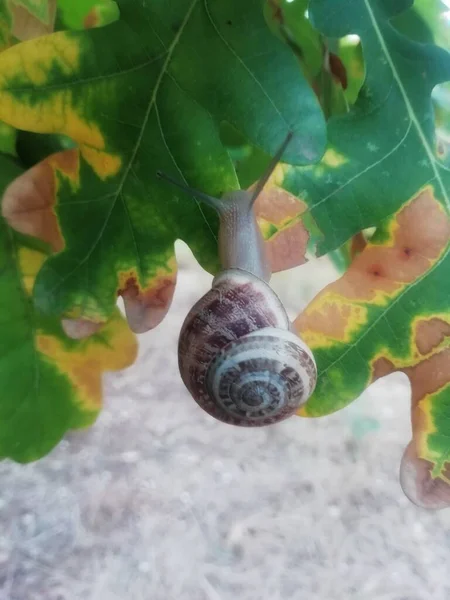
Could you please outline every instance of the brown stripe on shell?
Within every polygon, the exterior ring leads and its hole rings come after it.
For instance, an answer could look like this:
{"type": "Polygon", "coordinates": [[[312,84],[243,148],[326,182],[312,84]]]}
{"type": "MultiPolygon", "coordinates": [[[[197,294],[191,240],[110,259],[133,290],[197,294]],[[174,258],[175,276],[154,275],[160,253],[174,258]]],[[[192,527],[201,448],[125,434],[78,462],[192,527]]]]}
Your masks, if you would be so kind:
{"type": "Polygon", "coordinates": [[[180,333],[178,352],[180,372],[184,383],[195,399],[202,395],[207,368],[219,350],[232,341],[240,338],[256,330],[268,327],[275,327],[287,330],[289,326],[289,319],[281,302],[273,291],[266,283],[246,272],[237,270],[230,270],[222,273],[214,280],[212,289],[197,302],[187,316],[180,333]]]}
{"type": "Polygon", "coordinates": [[[219,352],[210,366],[206,375],[206,381],[197,400],[204,410],[217,419],[230,424],[249,427],[270,425],[292,416],[308,399],[315,388],[317,373],[313,355],[306,351],[304,343],[292,332],[287,332],[272,328],[267,328],[231,342],[219,352]],[[240,382],[245,381],[245,374],[253,376],[257,397],[267,393],[270,398],[265,405],[262,401],[259,406],[255,402],[247,403],[238,395],[240,382]],[[228,363],[230,368],[220,368],[228,363]],[[215,376],[219,378],[214,385],[215,376]],[[222,373],[218,376],[220,369],[222,373]]]}
{"type": "Polygon", "coordinates": [[[290,328],[288,316],[278,297],[265,282],[243,271],[232,270],[221,273],[213,282],[213,288],[192,308],[183,325],[179,341],[179,365],[182,379],[196,401],[206,412],[220,420],[231,424],[245,426],[261,426],[277,422],[293,415],[310,396],[316,384],[316,368],[313,356],[307,347],[290,328]],[[222,379],[214,379],[217,373],[221,373],[222,379]]]}

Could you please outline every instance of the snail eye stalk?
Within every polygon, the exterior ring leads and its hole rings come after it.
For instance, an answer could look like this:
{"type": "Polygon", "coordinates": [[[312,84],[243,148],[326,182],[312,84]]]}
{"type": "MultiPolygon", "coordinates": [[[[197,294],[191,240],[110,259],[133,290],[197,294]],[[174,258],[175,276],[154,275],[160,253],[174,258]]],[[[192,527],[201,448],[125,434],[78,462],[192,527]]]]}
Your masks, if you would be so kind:
{"type": "Polygon", "coordinates": [[[293,133],[291,130],[286,137],[283,143],[267,167],[266,171],[258,182],[252,196],[251,201],[252,206],[256,200],[261,192],[275,169],[288,145],[293,137],[293,133]]]}

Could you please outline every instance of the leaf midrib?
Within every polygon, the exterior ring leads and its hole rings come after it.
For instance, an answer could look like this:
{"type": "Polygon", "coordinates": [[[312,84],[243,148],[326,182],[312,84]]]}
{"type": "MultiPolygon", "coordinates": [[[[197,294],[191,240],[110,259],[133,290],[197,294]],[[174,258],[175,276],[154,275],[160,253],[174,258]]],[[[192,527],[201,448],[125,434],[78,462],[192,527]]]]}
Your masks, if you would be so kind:
{"type": "Polygon", "coordinates": [[[155,84],[143,121],[140,132],[129,161],[119,185],[114,203],[114,205],[120,194],[127,179],[140,147],[151,112],[155,105],[158,92],[163,78],[166,73],[173,54],[186,27],[193,11],[199,0],[193,0],[174,38],[167,51],[166,57],[163,64],[155,84]]]}

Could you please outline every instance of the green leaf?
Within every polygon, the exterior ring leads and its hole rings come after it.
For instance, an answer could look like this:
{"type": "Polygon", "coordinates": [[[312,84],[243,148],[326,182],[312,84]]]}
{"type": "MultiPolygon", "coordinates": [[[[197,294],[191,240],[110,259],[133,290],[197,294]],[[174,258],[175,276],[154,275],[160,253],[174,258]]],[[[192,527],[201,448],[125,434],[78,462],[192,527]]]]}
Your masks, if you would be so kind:
{"type": "MultiPolygon", "coordinates": [[[[8,2],[0,3],[0,52],[4,51],[15,43],[16,41],[12,34],[13,18],[10,10],[10,6],[8,2]]],[[[1,121],[0,122],[0,154],[8,154],[12,156],[16,156],[17,129],[1,121]]]]}
{"type": "Polygon", "coordinates": [[[118,293],[132,294],[141,307],[168,285],[175,272],[173,244],[178,237],[186,241],[206,269],[217,270],[217,215],[157,178],[156,173],[160,169],[214,196],[239,187],[233,164],[219,136],[220,124],[225,121],[269,155],[274,154],[291,126],[297,134],[283,157],[287,161],[302,165],[321,158],[325,142],[324,120],[317,99],[300,72],[292,52],[271,34],[264,20],[260,0],[203,3],[198,0],[156,1],[143,4],[128,0],[120,2],[121,20],[103,28],[79,32],[60,32],[10,49],[0,57],[0,117],[10,124],[31,131],[66,134],[79,144],[79,151],[69,164],[53,161],[54,172],[46,175],[54,186],[56,209],[65,251],[47,261],[36,283],[36,301],[45,312],[102,322],[111,315],[118,293]]]}
{"type": "Polygon", "coordinates": [[[450,84],[446,83],[434,89],[433,99],[435,108],[435,117],[437,141],[440,154],[447,164],[450,164],[450,84]]]}
{"type": "Polygon", "coordinates": [[[112,0],[58,0],[58,19],[61,25],[59,28],[66,28],[75,30],[103,26],[118,20],[120,15],[120,11],[117,3],[112,0]]]}
{"type": "Polygon", "coordinates": [[[444,17],[445,11],[448,11],[448,7],[440,0],[415,0],[414,4],[409,10],[395,18],[393,22],[396,27],[404,34],[418,41],[425,43],[434,41],[438,45],[446,49],[450,49],[450,39],[448,31],[449,26],[448,21],[444,17]]]}
{"type": "Polygon", "coordinates": [[[419,10],[419,2],[416,0],[415,5],[408,10],[393,19],[392,23],[400,33],[412,39],[421,43],[432,43],[434,40],[435,30],[437,29],[439,12],[442,6],[440,0],[427,0],[425,7],[423,2],[421,2],[422,11],[419,10]],[[428,19],[421,14],[425,8],[428,19]]]}
{"type": "Polygon", "coordinates": [[[0,121],[0,153],[16,156],[16,151],[17,131],[16,129],[0,121]]]}
{"type": "Polygon", "coordinates": [[[329,147],[319,164],[307,167],[286,167],[281,185],[308,204],[319,256],[341,246],[352,236],[362,230],[376,225],[417,194],[426,182],[433,181],[436,197],[446,205],[449,201],[449,180],[445,157],[439,153],[435,137],[431,92],[436,84],[450,79],[450,55],[441,48],[412,42],[400,34],[391,26],[389,19],[411,5],[411,1],[365,0],[312,0],[310,8],[315,24],[324,35],[337,38],[356,33],[361,38],[366,67],[366,79],[358,98],[347,115],[329,120],[328,133],[329,147]]]}
{"type": "MultiPolygon", "coordinates": [[[[429,40],[450,51],[450,12],[441,0],[416,0],[414,5],[406,14],[407,18],[395,23],[399,30],[419,41],[429,40]],[[427,32],[422,35],[417,32],[417,28],[408,27],[413,20],[420,21],[422,28],[427,32]]],[[[450,151],[450,83],[445,83],[437,86],[433,91],[433,101],[435,113],[435,120],[437,131],[438,144],[442,147],[442,154],[448,158],[450,151]]]]}
{"type": "Polygon", "coordinates": [[[17,134],[17,152],[20,158],[21,164],[25,167],[31,167],[55,153],[64,151],[71,148],[75,148],[76,144],[68,137],[55,134],[37,134],[25,131],[19,131],[17,134]]]}
{"type": "Polygon", "coordinates": [[[341,409],[358,396],[376,379],[395,371],[403,371],[411,381],[413,441],[407,451],[403,465],[403,484],[409,497],[418,504],[431,507],[450,504],[450,452],[448,442],[450,431],[448,408],[450,404],[450,314],[448,275],[450,271],[449,241],[450,237],[450,218],[447,207],[437,199],[435,184],[429,183],[423,187],[419,194],[377,228],[377,232],[341,278],[321,292],[298,318],[295,324],[297,331],[313,350],[319,369],[318,386],[303,410],[304,416],[319,416],[341,409]]]}
{"type": "MultiPolygon", "coordinates": [[[[31,14],[37,18],[43,17],[44,13],[48,18],[42,19],[45,24],[49,25],[50,8],[47,0],[26,0],[22,2],[18,0],[9,0],[0,5],[0,52],[19,42],[12,33],[14,17],[11,7],[20,6],[24,8],[31,14]]],[[[17,129],[0,121],[0,153],[17,156],[17,151],[16,147],[17,143],[18,133],[17,129]]],[[[25,144],[25,154],[30,155],[37,146],[40,148],[39,152],[44,159],[43,146],[45,146],[45,136],[34,136],[34,140],[29,138],[34,134],[29,134],[25,144]],[[39,142],[35,139],[39,137],[39,142]]],[[[33,28],[32,20],[28,19],[27,24],[22,33],[28,32],[33,37],[40,31],[33,28]]],[[[21,136],[27,135],[24,131],[21,136]]],[[[22,165],[27,164],[22,161],[22,165]]]]}
{"type": "Polygon", "coordinates": [[[365,66],[361,42],[354,36],[347,36],[339,40],[338,50],[338,54],[345,68],[347,77],[347,86],[344,93],[349,104],[355,104],[365,79],[365,66]]]}
{"type": "Polygon", "coordinates": [[[2,2],[0,5],[0,53],[11,45],[12,45],[12,36],[11,32],[12,22],[12,17],[11,12],[9,6],[7,2],[2,2]]]}
{"type": "Polygon", "coordinates": [[[412,3],[383,0],[339,1],[317,0],[310,5],[316,25],[327,35],[339,36],[354,33],[360,36],[366,61],[367,77],[358,99],[348,116],[330,121],[329,130],[330,147],[320,164],[309,168],[286,167],[285,186],[296,191],[309,205],[320,253],[337,248],[355,233],[376,225],[376,232],[363,250],[354,257],[346,273],[317,296],[296,320],[296,329],[314,351],[319,371],[318,386],[301,413],[307,416],[319,416],[341,409],[356,398],[376,379],[394,371],[403,371],[411,382],[413,439],[402,462],[402,484],[408,496],[418,504],[429,507],[440,507],[450,504],[449,450],[450,424],[446,411],[450,401],[450,310],[448,289],[450,222],[450,169],[435,134],[431,95],[434,85],[450,79],[450,54],[435,46],[419,44],[405,38],[389,24],[389,19],[412,3]]]}
{"type": "Polygon", "coordinates": [[[220,129],[220,137],[232,160],[241,189],[246,189],[255,183],[267,167],[270,161],[270,155],[250,144],[246,138],[227,123],[222,123],[220,129]]]}
{"type": "MultiPolygon", "coordinates": [[[[20,462],[36,460],[46,454],[56,445],[67,430],[87,426],[94,421],[101,407],[102,371],[122,369],[132,363],[136,354],[136,341],[119,312],[115,311],[109,323],[98,333],[88,339],[77,341],[67,338],[58,320],[53,317],[46,317],[35,310],[31,296],[35,275],[46,258],[45,246],[34,240],[13,232],[0,217],[0,313],[2,321],[2,334],[0,346],[0,458],[10,458],[20,462]]],[[[11,158],[0,156],[0,195],[10,181],[21,174],[22,168],[11,158]]]]}

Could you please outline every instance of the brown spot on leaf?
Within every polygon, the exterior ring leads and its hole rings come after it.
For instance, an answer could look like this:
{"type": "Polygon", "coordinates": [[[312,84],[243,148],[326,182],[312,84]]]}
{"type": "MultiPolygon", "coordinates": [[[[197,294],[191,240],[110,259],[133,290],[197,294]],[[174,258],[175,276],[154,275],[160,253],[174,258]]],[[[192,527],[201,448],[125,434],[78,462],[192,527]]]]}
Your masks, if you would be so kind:
{"type": "Polygon", "coordinates": [[[352,261],[365,249],[367,245],[367,241],[363,233],[359,232],[358,234],[354,235],[351,241],[350,252],[350,256],[352,261]]]}
{"type": "Polygon", "coordinates": [[[364,308],[348,304],[341,304],[330,302],[324,302],[318,310],[313,310],[307,314],[303,313],[296,319],[295,324],[297,331],[304,332],[311,328],[311,324],[320,323],[320,334],[328,339],[335,340],[346,341],[348,325],[350,321],[359,322],[364,319],[364,308]]]}
{"type": "Polygon", "coordinates": [[[376,264],[370,266],[368,272],[375,277],[381,277],[383,272],[383,270],[381,266],[376,264]]]}
{"type": "Polygon", "coordinates": [[[437,392],[447,384],[450,380],[450,348],[446,348],[439,352],[433,355],[414,366],[403,369],[402,370],[410,379],[412,391],[412,410],[420,410],[420,401],[430,394],[437,392]]]}
{"type": "Polygon", "coordinates": [[[354,259],[347,271],[339,280],[327,286],[295,321],[295,327],[300,335],[305,334],[310,339],[341,339],[346,340],[348,336],[334,338],[337,329],[344,332],[350,332],[364,323],[357,309],[371,303],[376,304],[384,303],[384,297],[398,293],[405,285],[413,282],[427,271],[439,257],[446,247],[450,236],[450,221],[442,207],[434,198],[431,188],[426,188],[413,200],[400,210],[391,228],[391,239],[382,245],[368,243],[364,251],[354,259]],[[333,326],[332,332],[328,321],[339,314],[339,328],[333,326]],[[349,306],[350,310],[344,311],[344,306],[349,306]]]}
{"type": "Polygon", "coordinates": [[[424,319],[420,321],[416,327],[415,340],[416,345],[420,354],[424,355],[429,353],[443,342],[445,338],[450,336],[450,324],[438,318],[433,318],[429,319],[424,319]]]}
{"type": "MultiPolygon", "coordinates": [[[[431,474],[433,467],[432,463],[424,459],[418,457],[414,442],[412,441],[407,447],[404,453],[400,469],[400,483],[405,494],[413,503],[422,508],[436,510],[447,508],[450,504],[450,487],[446,480],[439,478],[433,478],[431,474]]],[[[449,467],[447,466],[445,475],[446,479],[450,477],[449,467]]]]}
{"type": "Polygon", "coordinates": [[[274,273],[293,268],[306,262],[305,256],[309,235],[302,223],[295,223],[276,234],[273,238],[266,241],[266,249],[270,263],[272,272],[274,273]]]}
{"type": "MultiPolygon", "coordinates": [[[[281,188],[274,186],[266,186],[258,197],[255,203],[255,211],[258,217],[266,220],[278,225],[289,219],[297,217],[308,209],[305,203],[281,188]]],[[[248,189],[252,190],[253,186],[248,189]]]]}
{"type": "Polygon", "coordinates": [[[347,73],[345,66],[339,57],[333,53],[329,53],[328,59],[328,63],[330,72],[335,80],[341,85],[344,90],[347,89],[348,84],[347,73]]]}
{"type": "Polygon", "coordinates": [[[79,149],[70,149],[70,150],[59,152],[48,157],[44,162],[48,162],[54,169],[59,171],[69,178],[75,183],[78,183],[79,179],[79,168],[80,164],[79,159],[79,149]]]}
{"type": "Polygon", "coordinates": [[[381,357],[374,362],[372,366],[372,381],[375,381],[380,378],[388,375],[396,370],[394,364],[385,357],[381,357]]]}
{"type": "Polygon", "coordinates": [[[271,9],[272,14],[272,18],[280,24],[283,25],[284,23],[284,15],[278,0],[268,0],[268,4],[271,9]]]}
{"type": "Polygon", "coordinates": [[[410,380],[412,396],[411,399],[413,413],[416,409],[420,410],[420,402],[427,396],[436,392],[443,388],[450,380],[450,348],[444,348],[443,350],[429,357],[414,365],[401,368],[397,368],[387,357],[380,357],[375,360],[372,366],[372,381],[396,371],[404,372],[410,380]]]}
{"type": "Polygon", "coordinates": [[[175,290],[177,277],[177,273],[175,269],[172,273],[164,273],[163,275],[155,277],[150,288],[144,291],[140,290],[135,277],[129,277],[126,281],[124,287],[117,292],[123,297],[127,319],[130,327],[135,333],[144,333],[154,328],[161,323],[170,308],[175,290]]]}
{"type": "Polygon", "coordinates": [[[97,10],[94,8],[89,11],[89,12],[84,19],[83,24],[84,28],[88,29],[97,27],[98,23],[98,17],[97,10]]]}
{"type": "Polygon", "coordinates": [[[64,242],[58,224],[54,209],[55,199],[55,173],[47,160],[36,165],[14,180],[5,191],[2,202],[2,212],[3,216],[12,228],[21,233],[36,237],[49,244],[54,251],[61,251],[64,247],[64,242]]]}
{"type": "Polygon", "coordinates": [[[380,293],[389,295],[398,292],[404,285],[412,282],[426,272],[447,246],[450,234],[450,221],[440,204],[434,199],[431,188],[427,188],[398,213],[391,244],[377,245],[369,243],[364,251],[356,257],[343,277],[324,290],[321,294],[326,294],[331,291],[351,300],[368,302],[375,301],[380,293]],[[405,247],[409,251],[405,257],[405,247]]]}
{"type": "Polygon", "coordinates": [[[21,41],[29,40],[38,37],[49,34],[53,32],[56,12],[56,8],[57,0],[48,0],[48,19],[47,23],[44,23],[31,14],[25,7],[12,3],[10,3],[10,8],[13,20],[12,29],[12,33],[14,37],[21,41]]]}
{"type": "MultiPolygon", "coordinates": [[[[447,463],[440,477],[433,477],[432,473],[434,466],[432,462],[424,458],[420,449],[424,443],[424,439],[430,432],[430,418],[429,414],[432,395],[446,386],[450,380],[450,349],[447,348],[413,366],[399,369],[408,376],[411,386],[411,417],[413,433],[413,438],[406,450],[401,464],[401,482],[403,490],[409,499],[417,505],[425,508],[436,509],[443,508],[450,505],[450,487],[446,479],[450,480],[450,464],[447,463]]],[[[384,358],[379,358],[374,365],[373,380],[397,370],[391,362],[384,358]]]]}
{"type": "Polygon", "coordinates": [[[273,186],[266,186],[257,199],[255,205],[255,213],[259,221],[273,224],[279,231],[266,241],[266,249],[270,261],[272,272],[277,272],[292,268],[299,265],[304,264],[309,235],[304,225],[298,218],[306,209],[305,203],[281,188],[273,186]]]}

